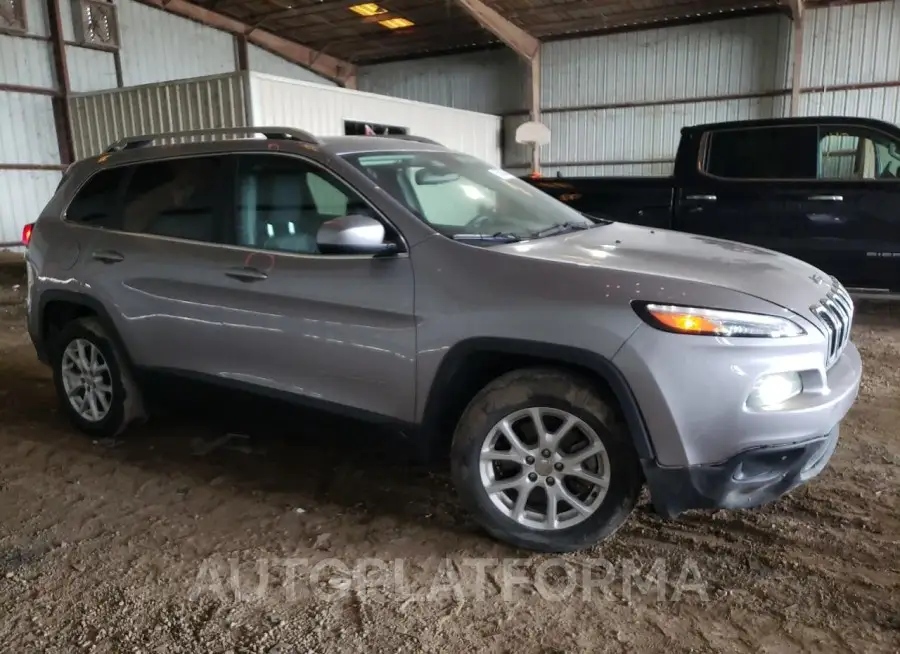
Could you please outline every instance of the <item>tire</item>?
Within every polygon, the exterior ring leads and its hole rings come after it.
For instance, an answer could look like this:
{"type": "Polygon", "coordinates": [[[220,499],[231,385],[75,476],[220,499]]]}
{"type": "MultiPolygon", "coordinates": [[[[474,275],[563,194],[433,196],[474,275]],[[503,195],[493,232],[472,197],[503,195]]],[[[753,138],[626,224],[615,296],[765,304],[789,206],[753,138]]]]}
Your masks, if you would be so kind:
{"type": "Polygon", "coordinates": [[[124,359],[115,344],[99,321],[94,318],[81,318],[67,323],[54,340],[51,360],[54,382],[60,406],[72,424],[81,431],[93,437],[110,438],[120,435],[132,421],[143,415],[142,404],[140,394],[124,359]],[[108,408],[100,419],[90,420],[81,415],[70,400],[65,386],[63,369],[66,364],[66,350],[73,344],[80,342],[96,348],[107,368],[96,377],[102,379],[98,386],[111,388],[111,399],[108,403],[108,408]]]}
{"type": "MultiPolygon", "coordinates": [[[[451,448],[451,470],[454,483],[462,502],[480,526],[496,539],[522,549],[548,553],[571,552],[587,548],[612,536],[631,515],[643,487],[643,475],[639,460],[625,429],[610,404],[583,378],[553,369],[524,369],[501,376],[478,393],[465,410],[455,430],[451,448]],[[561,446],[568,439],[583,439],[589,445],[599,440],[605,450],[606,460],[598,457],[593,478],[599,478],[601,467],[608,473],[605,495],[601,486],[588,482],[596,493],[583,502],[573,492],[572,482],[580,488],[584,483],[578,478],[552,469],[552,459],[540,458],[541,448],[527,449],[537,458],[533,467],[503,462],[482,464],[482,449],[492,442],[503,443],[503,436],[493,441],[494,428],[505,418],[540,408],[540,424],[547,426],[549,416],[558,422],[571,419],[578,426],[556,444],[561,446]],[[496,482],[497,465],[518,466],[519,473],[512,475],[523,483],[531,469],[538,480],[525,492],[529,503],[543,499],[545,517],[541,528],[518,521],[513,517],[519,495],[512,496],[509,492],[489,494],[485,484],[496,482]],[[564,491],[592,511],[586,518],[562,498],[556,499],[557,519],[550,523],[550,492],[559,493],[564,491]],[[560,520],[564,512],[573,515],[570,526],[560,520]],[[502,509],[494,501],[515,506],[502,509]]],[[[519,452],[510,447],[509,452],[519,458],[519,452]]],[[[557,431],[550,425],[545,431],[557,431]]]]}

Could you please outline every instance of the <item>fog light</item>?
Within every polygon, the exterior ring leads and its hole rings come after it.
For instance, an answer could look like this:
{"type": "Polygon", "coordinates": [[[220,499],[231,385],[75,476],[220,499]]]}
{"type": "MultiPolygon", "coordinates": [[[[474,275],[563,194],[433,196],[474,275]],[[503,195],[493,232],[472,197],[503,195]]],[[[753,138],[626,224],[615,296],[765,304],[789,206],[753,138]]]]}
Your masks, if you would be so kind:
{"type": "Polygon", "coordinates": [[[759,378],[754,385],[747,402],[749,407],[757,409],[769,409],[776,408],[783,403],[801,393],[803,388],[800,375],[796,372],[785,372],[765,375],[759,378]]]}

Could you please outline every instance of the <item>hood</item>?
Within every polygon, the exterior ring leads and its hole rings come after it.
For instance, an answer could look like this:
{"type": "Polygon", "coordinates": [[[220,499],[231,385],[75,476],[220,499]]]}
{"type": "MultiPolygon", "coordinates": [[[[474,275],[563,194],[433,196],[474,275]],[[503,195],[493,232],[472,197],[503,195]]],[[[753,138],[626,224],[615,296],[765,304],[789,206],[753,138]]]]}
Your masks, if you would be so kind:
{"type": "Polygon", "coordinates": [[[830,276],[810,265],[787,255],[741,243],[661,229],[653,229],[620,223],[611,223],[583,231],[514,244],[503,245],[498,248],[530,257],[624,272],[640,273],[718,286],[760,298],[806,316],[810,314],[809,308],[824,298],[833,285],[830,276]]]}

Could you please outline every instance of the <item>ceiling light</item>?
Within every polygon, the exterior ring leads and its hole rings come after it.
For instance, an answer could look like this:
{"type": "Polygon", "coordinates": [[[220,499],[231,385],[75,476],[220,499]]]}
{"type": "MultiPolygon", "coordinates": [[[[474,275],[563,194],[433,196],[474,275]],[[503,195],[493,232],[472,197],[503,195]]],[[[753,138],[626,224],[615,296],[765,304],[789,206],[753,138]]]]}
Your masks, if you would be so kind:
{"type": "Polygon", "coordinates": [[[414,23],[406,18],[398,17],[380,21],[379,20],[379,24],[386,28],[391,29],[399,29],[409,27],[414,25],[414,23]]]}
{"type": "Polygon", "coordinates": [[[349,7],[350,10],[362,16],[368,17],[386,13],[387,10],[374,3],[365,3],[363,4],[354,5],[349,7]]]}

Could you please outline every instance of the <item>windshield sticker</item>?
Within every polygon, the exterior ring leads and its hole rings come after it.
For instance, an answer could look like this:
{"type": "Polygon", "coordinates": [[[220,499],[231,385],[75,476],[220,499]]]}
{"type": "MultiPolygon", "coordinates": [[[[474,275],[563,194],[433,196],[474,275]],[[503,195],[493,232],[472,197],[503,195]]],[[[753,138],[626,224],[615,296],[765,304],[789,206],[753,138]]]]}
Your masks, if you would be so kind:
{"type": "Polygon", "coordinates": [[[506,171],[499,169],[490,169],[489,172],[494,175],[504,180],[515,179],[515,175],[510,174],[506,171]]]}

